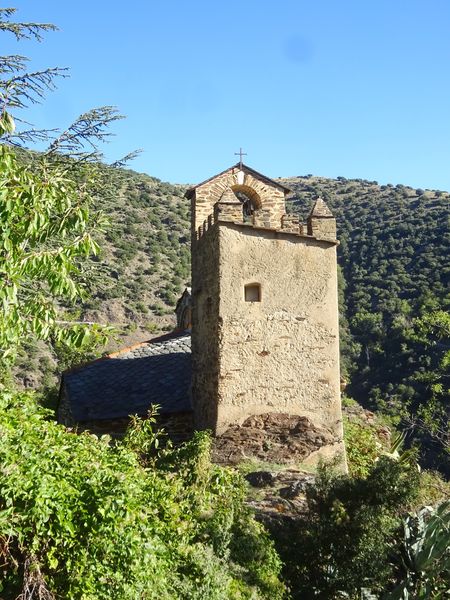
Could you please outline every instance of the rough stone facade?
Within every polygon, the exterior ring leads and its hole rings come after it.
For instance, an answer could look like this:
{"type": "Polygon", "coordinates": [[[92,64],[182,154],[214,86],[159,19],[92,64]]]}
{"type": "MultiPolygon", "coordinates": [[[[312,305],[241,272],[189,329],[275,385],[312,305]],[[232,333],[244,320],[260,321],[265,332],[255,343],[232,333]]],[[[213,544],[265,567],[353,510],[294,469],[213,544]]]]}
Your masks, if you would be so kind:
{"type": "Polygon", "coordinates": [[[213,452],[213,458],[217,463],[232,464],[237,464],[250,457],[264,463],[288,465],[302,463],[322,447],[334,444],[334,436],[325,429],[316,427],[307,417],[282,413],[269,413],[250,416],[241,425],[233,424],[222,434],[214,439],[213,452]]]}
{"type": "Polygon", "coordinates": [[[331,212],[322,200],[316,202],[306,227],[291,215],[285,215],[285,188],[244,166],[237,165],[187,192],[192,201],[192,338],[194,423],[197,428],[208,428],[220,436],[231,426],[242,424],[249,416],[276,413],[305,417],[316,427],[326,430],[331,436],[326,454],[343,453],[339,363],[339,337],[337,297],[336,224],[331,212]],[[242,194],[249,199],[252,208],[250,222],[246,222],[242,207],[242,194]]]}
{"type": "Polygon", "coordinates": [[[198,427],[216,429],[211,425],[217,423],[217,398],[219,371],[219,319],[218,321],[220,291],[217,259],[219,254],[219,229],[211,225],[202,237],[202,241],[192,253],[192,273],[198,274],[192,287],[192,323],[191,342],[192,356],[196,358],[192,362],[192,390],[196,389],[196,400],[192,402],[195,413],[194,422],[198,427]]]}

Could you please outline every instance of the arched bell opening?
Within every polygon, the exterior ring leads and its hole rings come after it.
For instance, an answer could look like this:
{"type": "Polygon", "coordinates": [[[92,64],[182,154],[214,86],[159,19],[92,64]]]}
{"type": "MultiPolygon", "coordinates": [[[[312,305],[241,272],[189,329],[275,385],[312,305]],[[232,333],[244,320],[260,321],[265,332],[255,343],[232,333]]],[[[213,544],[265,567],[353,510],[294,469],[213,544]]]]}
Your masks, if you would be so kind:
{"type": "Polygon", "coordinates": [[[261,200],[257,192],[250,187],[245,185],[235,185],[231,188],[236,198],[242,203],[243,219],[244,223],[253,223],[255,213],[261,209],[261,200]]]}

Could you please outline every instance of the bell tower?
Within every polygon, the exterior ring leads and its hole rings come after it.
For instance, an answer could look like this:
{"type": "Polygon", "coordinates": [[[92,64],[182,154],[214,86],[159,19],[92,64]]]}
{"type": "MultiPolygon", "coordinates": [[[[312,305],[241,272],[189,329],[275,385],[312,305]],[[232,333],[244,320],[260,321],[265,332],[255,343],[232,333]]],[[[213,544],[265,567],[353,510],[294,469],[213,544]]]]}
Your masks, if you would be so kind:
{"type": "Polygon", "coordinates": [[[305,226],[295,216],[286,214],[285,199],[290,190],[240,162],[189,190],[186,195],[191,200],[192,220],[192,320],[193,398],[195,426],[199,429],[209,429],[220,436],[231,424],[242,423],[248,416],[275,413],[305,416],[316,426],[326,428],[335,441],[331,452],[343,452],[340,388],[338,307],[337,300],[336,221],[323,200],[317,200],[305,226]]]}

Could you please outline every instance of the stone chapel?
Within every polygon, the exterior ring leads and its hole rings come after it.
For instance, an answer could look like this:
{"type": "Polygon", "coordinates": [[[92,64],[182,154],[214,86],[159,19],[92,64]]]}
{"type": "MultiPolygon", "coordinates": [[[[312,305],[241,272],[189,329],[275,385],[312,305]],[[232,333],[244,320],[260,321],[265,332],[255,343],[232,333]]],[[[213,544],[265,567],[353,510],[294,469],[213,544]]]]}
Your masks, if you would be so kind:
{"type": "Polygon", "coordinates": [[[257,436],[253,430],[275,423],[281,442],[289,445],[290,436],[306,435],[315,440],[314,453],[327,457],[344,453],[340,393],[338,309],[337,296],[336,221],[323,199],[317,199],[305,224],[299,222],[298,217],[286,214],[285,198],[289,192],[287,188],[240,162],[187,191],[186,196],[191,202],[192,288],[184,292],[177,305],[177,329],[172,333],[123,350],[64,373],[61,384],[59,419],[66,424],[99,432],[122,433],[131,414],[145,416],[151,404],[160,404],[160,420],[168,433],[176,439],[185,439],[193,429],[210,429],[218,439],[240,428],[251,438],[257,436]]]}

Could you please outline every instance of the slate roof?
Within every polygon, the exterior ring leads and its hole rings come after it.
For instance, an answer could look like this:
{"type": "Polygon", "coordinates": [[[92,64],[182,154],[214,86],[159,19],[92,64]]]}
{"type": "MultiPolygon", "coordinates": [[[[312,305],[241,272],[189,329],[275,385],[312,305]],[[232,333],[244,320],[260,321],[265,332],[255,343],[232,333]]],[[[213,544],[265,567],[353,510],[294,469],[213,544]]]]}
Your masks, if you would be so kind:
{"type": "Polygon", "coordinates": [[[189,331],[178,331],[131,347],[67,372],[62,376],[73,419],[78,422],[126,417],[133,414],[146,415],[151,404],[160,404],[160,415],[191,410],[190,390],[191,378],[191,337],[189,331]]]}

